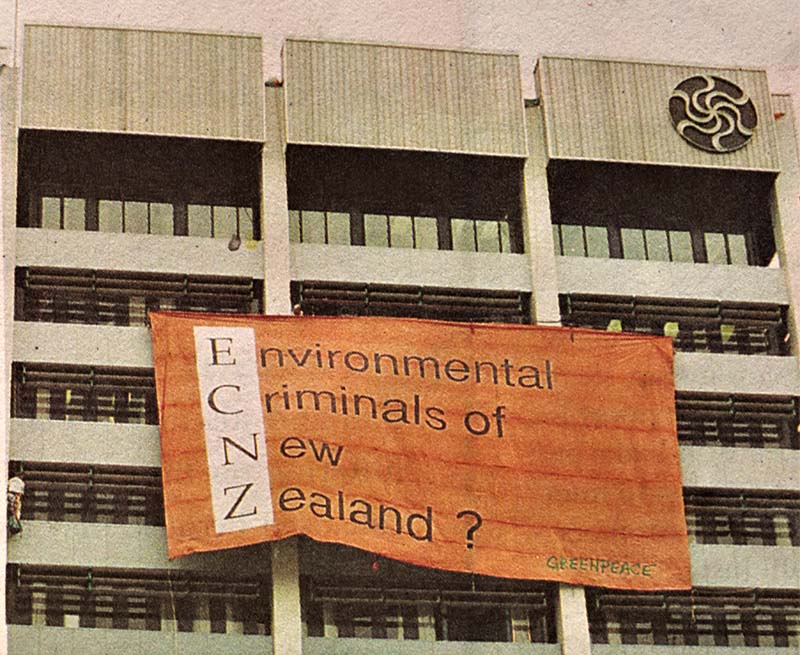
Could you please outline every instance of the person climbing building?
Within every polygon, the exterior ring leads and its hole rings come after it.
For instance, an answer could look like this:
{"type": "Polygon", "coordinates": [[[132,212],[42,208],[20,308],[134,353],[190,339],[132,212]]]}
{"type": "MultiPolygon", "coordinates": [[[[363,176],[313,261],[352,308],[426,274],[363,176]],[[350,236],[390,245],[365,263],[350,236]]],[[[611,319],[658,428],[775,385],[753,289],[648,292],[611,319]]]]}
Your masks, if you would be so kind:
{"type": "Polygon", "coordinates": [[[25,492],[24,471],[19,471],[13,476],[9,478],[7,490],[7,499],[8,529],[11,534],[17,534],[22,531],[21,517],[22,507],[22,498],[25,492]]]}

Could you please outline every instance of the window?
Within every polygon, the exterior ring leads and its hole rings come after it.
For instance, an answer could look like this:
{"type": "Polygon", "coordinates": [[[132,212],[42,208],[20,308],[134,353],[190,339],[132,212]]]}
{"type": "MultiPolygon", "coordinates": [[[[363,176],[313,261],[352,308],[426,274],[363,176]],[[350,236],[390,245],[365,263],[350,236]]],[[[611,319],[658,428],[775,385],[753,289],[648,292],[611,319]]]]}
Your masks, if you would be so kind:
{"type": "Polygon", "coordinates": [[[634,260],[684,262],[742,265],[750,264],[748,241],[746,234],[694,231],[696,235],[693,240],[693,231],[685,230],[610,226],[601,226],[553,223],[554,248],[556,255],[579,257],[621,258],[634,260]]]}
{"type": "Polygon", "coordinates": [[[187,235],[192,236],[229,239],[235,236],[243,240],[251,240],[255,238],[254,214],[252,208],[218,205],[209,205],[189,204],[187,208],[188,220],[188,228],[187,235]]]}
{"type": "Polygon", "coordinates": [[[506,220],[486,220],[378,213],[343,212],[298,210],[289,210],[289,233],[291,242],[417,249],[426,250],[450,249],[459,251],[508,253],[522,251],[515,245],[510,222],[506,220]]]}
{"type": "Polygon", "coordinates": [[[563,224],[553,224],[555,250],[557,255],[590,257],[609,258],[609,245],[607,228],[598,226],[563,224]]]}
{"type": "Polygon", "coordinates": [[[748,265],[748,253],[745,235],[741,234],[730,234],[709,232],[704,235],[707,259],[708,263],[719,264],[748,265]]]}
{"type": "Polygon", "coordinates": [[[110,198],[93,199],[51,196],[42,196],[40,200],[39,226],[46,229],[83,230],[116,233],[163,235],[183,235],[224,238],[228,239],[235,235],[245,240],[256,238],[257,228],[254,219],[254,210],[250,207],[221,205],[187,204],[180,202],[157,202],[145,200],[125,200],[110,198]]]}
{"type": "Polygon", "coordinates": [[[46,229],[84,230],[86,221],[86,202],[83,198],[61,197],[41,197],[41,226],[46,229]]]}

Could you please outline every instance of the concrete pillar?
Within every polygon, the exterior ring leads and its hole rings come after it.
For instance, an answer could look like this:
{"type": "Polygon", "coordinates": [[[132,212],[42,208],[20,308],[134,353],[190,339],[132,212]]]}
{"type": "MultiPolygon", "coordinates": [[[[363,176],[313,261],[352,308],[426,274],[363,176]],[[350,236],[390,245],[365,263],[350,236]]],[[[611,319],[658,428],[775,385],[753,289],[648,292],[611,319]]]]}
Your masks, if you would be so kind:
{"type": "Polygon", "coordinates": [[[523,217],[523,233],[531,271],[532,293],[532,318],[535,323],[548,324],[560,324],[560,313],[558,301],[558,283],[552,231],[547,176],[547,158],[543,111],[540,105],[525,108],[526,123],[529,153],[524,166],[523,217]]]}
{"type": "Polygon", "coordinates": [[[800,284],[800,259],[797,255],[800,250],[800,154],[798,150],[797,136],[794,131],[795,124],[790,96],[773,96],[773,104],[778,118],[767,117],[768,120],[774,120],[778,147],[781,171],[776,180],[773,202],[773,224],[777,250],[789,293],[790,301],[788,322],[791,336],[792,351],[796,358],[800,355],[800,284]]]}
{"type": "MultiPolygon", "coordinates": [[[[0,368],[3,389],[10,390],[13,346],[14,284],[17,169],[18,130],[17,123],[17,101],[18,75],[16,69],[0,65],[0,251],[2,255],[2,279],[0,283],[0,304],[3,320],[0,368]]],[[[4,490],[7,485],[7,463],[9,459],[10,403],[9,393],[0,393],[0,484],[4,490]]],[[[6,617],[6,566],[0,572],[0,617],[6,617]]],[[[0,652],[7,652],[7,624],[3,619],[0,623],[0,652]]],[[[2,530],[0,537],[0,552],[7,553],[6,530],[2,530]]]]}
{"type": "Polygon", "coordinates": [[[301,655],[303,638],[301,611],[299,571],[299,547],[297,537],[272,543],[271,565],[272,569],[272,634],[274,655],[301,655]]]}
{"type": "Polygon", "coordinates": [[[262,154],[261,232],[264,260],[264,302],[266,314],[291,314],[290,279],[290,252],[285,157],[285,141],[283,87],[266,87],[265,92],[265,142],[262,154]]]}
{"type": "Polygon", "coordinates": [[[584,587],[565,584],[559,584],[557,614],[557,633],[562,655],[590,655],[591,649],[588,620],[584,587]]]}

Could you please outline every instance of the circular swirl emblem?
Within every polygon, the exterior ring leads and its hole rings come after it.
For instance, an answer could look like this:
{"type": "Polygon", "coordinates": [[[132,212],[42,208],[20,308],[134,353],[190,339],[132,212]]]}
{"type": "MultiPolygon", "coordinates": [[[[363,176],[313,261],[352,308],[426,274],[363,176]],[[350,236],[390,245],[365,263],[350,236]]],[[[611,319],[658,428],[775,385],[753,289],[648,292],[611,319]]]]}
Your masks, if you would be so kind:
{"type": "Polygon", "coordinates": [[[732,152],[744,146],[749,141],[757,124],[757,116],[754,104],[743,90],[733,83],[720,77],[707,75],[689,77],[676,86],[669,100],[669,110],[673,126],[684,139],[694,146],[710,152],[721,153],[732,152]]]}

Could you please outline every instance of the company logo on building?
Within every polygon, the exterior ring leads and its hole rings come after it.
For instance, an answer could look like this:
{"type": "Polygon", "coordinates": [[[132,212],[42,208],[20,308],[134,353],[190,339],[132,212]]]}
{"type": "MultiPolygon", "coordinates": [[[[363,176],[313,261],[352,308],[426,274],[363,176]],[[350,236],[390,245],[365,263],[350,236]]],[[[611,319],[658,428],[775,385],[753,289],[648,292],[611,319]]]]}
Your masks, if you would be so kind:
{"type": "Polygon", "coordinates": [[[673,125],[680,135],[693,146],[714,153],[723,153],[735,151],[745,146],[752,136],[757,123],[757,116],[754,104],[746,93],[734,83],[720,77],[708,75],[700,75],[685,79],[674,88],[669,100],[669,111],[673,125]]]}

